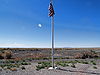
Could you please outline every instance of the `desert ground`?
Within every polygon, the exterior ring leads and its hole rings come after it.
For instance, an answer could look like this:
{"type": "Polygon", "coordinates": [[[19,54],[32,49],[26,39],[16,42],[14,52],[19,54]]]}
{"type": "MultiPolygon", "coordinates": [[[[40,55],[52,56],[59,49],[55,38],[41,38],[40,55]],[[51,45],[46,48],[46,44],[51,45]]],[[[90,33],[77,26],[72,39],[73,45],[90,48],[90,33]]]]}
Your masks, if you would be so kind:
{"type": "Polygon", "coordinates": [[[3,48],[5,49],[0,49],[0,53],[1,55],[0,57],[2,57],[4,56],[4,58],[1,58],[0,61],[0,75],[100,75],[100,49],[98,48],[84,48],[80,49],[79,47],[79,49],[71,48],[67,49],[65,48],[55,49],[55,53],[54,57],[55,61],[55,66],[56,66],[59,68],[52,70],[47,69],[51,66],[51,49],[45,48],[47,49],[28,49],[20,48],[22,49],[12,48],[14,49],[8,48],[3,48]],[[9,58],[6,57],[9,56],[10,53],[11,53],[11,57],[9,58]],[[8,51],[12,51],[10,52],[8,51]]]}

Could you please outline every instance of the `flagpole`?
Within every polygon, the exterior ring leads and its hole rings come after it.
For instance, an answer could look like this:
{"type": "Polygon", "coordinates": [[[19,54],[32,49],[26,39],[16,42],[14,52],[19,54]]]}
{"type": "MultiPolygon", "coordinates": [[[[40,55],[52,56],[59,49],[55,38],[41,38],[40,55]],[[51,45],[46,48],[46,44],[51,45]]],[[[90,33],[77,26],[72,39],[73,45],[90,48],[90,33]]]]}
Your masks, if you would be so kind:
{"type": "Polygon", "coordinates": [[[52,44],[51,42],[52,49],[51,54],[52,52],[51,56],[52,60],[51,58],[52,63],[52,67],[48,68],[51,69],[55,69],[54,64],[54,12],[53,5],[53,0],[50,0],[50,2],[52,5],[49,6],[49,11],[50,11],[49,15],[51,18],[51,40],[52,44]]]}
{"type": "MultiPolygon", "coordinates": [[[[52,30],[52,67],[54,70],[54,16],[55,15],[51,16],[51,20],[52,30]]],[[[52,4],[53,6],[53,0],[50,0],[50,1],[52,4]]]]}
{"type": "Polygon", "coordinates": [[[52,68],[54,68],[54,14],[51,18],[52,30],[52,68]]]}

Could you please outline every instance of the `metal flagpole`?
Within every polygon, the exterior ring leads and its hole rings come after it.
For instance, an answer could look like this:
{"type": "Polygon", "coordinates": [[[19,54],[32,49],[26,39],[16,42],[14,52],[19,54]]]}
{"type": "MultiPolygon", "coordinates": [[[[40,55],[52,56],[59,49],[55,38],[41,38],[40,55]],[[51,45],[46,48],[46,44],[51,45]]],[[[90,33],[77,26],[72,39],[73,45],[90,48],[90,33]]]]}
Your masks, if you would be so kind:
{"type": "MultiPolygon", "coordinates": [[[[51,20],[52,30],[52,67],[54,70],[54,16],[55,15],[51,16],[51,20]]],[[[50,0],[50,3],[53,3],[53,0],[50,0]]]]}
{"type": "Polygon", "coordinates": [[[54,68],[54,14],[51,18],[52,30],[52,68],[54,68]]]}
{"type": "Polygon", "coordinates": [[[53,3],[52,5],[53,1],[54,0],[50,0],[49,11],[50,11],[49,15],[51,18],[51,37],[52,35],[51,40],[52,44],[51,42],[52,49],[51,54],[52,52],[51,56],[52,60],[51,58],[52,63],[52,67],[48,68],[50,69],[54,69],[54,16],[53,3]]]}
{"type": "Polygon", "coordinates": [[[50,4],[49,9],[50,12],[49,15],[51,18],[51,26],[52,30],[51,28],[52,37],[52,41],[51,39],[52,45],[52,56],[51,54],[52,61],[51,59],[52,63],[52,67],[48,68],[51,69],[56,69],[56,67],[54,65],[54,16],[55,12],[54,14],[53,4],[53,0],[50,0],[50,4]]]}

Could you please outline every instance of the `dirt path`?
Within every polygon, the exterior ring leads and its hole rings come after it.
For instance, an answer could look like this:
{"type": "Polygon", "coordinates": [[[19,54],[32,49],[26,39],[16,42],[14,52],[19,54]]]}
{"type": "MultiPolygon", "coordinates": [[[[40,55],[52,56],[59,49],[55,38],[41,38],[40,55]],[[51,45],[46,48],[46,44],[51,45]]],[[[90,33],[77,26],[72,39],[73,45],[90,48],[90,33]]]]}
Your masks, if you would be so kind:
{"type": "Polygon", "coordinates": [[[90,66],[91,65],[85,65],[87,64],[83,65],[80,65],[78,69],[76,70],[80,72],[77,72],[77,75],[87,75],[85,74],[84,74],[90,66]]]}

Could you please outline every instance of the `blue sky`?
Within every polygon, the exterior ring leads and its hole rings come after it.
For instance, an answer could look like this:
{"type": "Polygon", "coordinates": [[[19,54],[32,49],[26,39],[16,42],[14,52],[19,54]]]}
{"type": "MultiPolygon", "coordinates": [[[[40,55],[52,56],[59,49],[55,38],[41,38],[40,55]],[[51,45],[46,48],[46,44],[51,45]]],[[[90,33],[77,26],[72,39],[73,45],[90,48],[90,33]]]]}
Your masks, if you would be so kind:
{"type": "MultiPolygon", "coordinates": [[[[0,0],[0,47],[35,47],[40,48],[51,47],[51,21],[49,16],[48,18],[48,12],[49,0],[8,0],[0,0]]],[[[100,0],[62,0],[54,0],[55,18],[55,47],[100,47],[100,6],[100,0]]]]}

